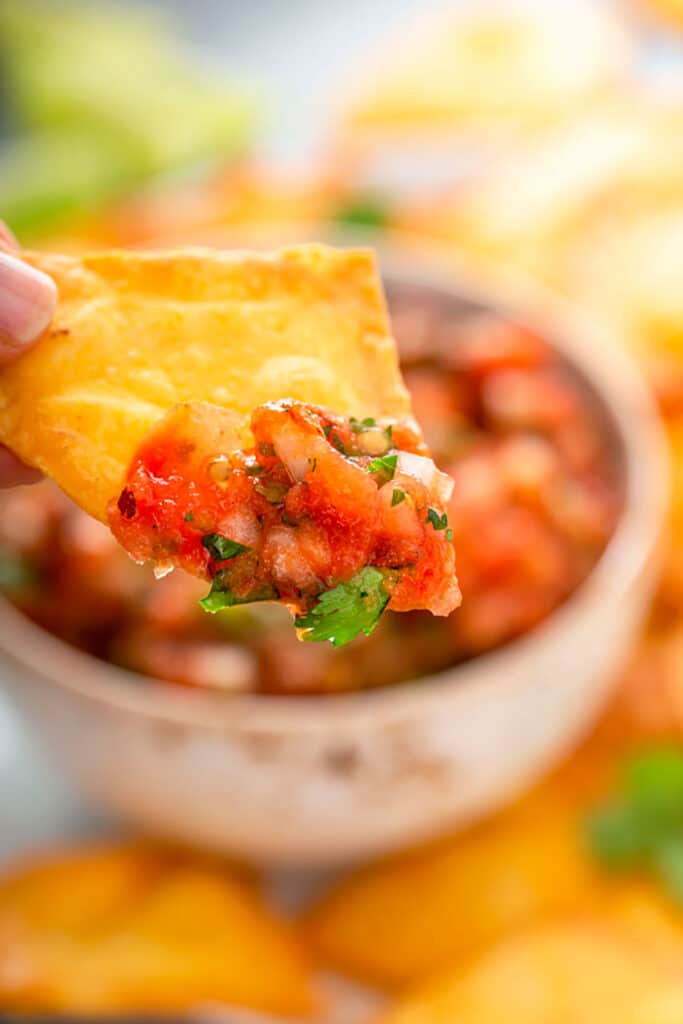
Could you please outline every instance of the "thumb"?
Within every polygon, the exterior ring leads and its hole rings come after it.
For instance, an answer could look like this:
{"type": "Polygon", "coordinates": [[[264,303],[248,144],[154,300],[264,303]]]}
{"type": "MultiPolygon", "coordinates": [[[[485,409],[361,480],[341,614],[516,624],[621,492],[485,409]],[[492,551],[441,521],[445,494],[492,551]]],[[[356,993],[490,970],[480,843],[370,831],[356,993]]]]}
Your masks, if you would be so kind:
{"type": "Polygon", "coordinates": [[[20,354],[23,348],[33,343],[46,329],[55,311],[57,299],[57,289],[51,278],[29,266],[14,255],[0,250],[0,360],[4,361],[20,354]]]}

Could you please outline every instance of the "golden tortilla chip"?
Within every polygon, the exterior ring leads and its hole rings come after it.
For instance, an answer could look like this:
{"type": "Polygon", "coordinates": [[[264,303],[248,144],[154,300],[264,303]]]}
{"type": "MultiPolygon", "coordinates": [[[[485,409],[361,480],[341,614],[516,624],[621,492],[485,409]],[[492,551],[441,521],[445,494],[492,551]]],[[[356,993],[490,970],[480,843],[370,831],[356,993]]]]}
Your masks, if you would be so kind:
{"type": "Polygon", "coordinates": [[[592,904],[597,881],[593,866],[583,853],[576,817],[566,808],[567,801],[557,794],[555,801],[540,799],[526,802],[462,833],[366,867],[333,886],[308,912],[303,923],[304,935],[322,962],[368,983],[390,988],[414,984],[478,952],[487,945],[541,917],[592,904]]]}
{"type": "Polygon", "coordinates": [[[0,1009],[11,1011],[102,1014],[132,1011],[183,1011],[208,1002],[292,1016],[305,1015],[313,1009],[313,992],[308,964],[287,926],[268,911],[254,886],[235,869],[215,859],[155,846],[123,845],[75,852],[37,862],[0,879],[0,1009]]]}
{"type": "Polygon", "coordinates": [[[371,51],[369,67],[353,76],[360,83],[351,99],[348,119],[354,127],[382,132],[443,128],[453,130],[486,128],[489,135],[533,128],[579,108],[607,93],[629,65],[632,45],[627,28],[607,6],[576,1],[571,4],[471,3],[439,6],[429,15],[424,4],[411,24],[400,26],[394,38],[386,41],[382,52],[371,51]]]}
{"type": "Polygon", "coordinates": [[[54,321],[43,339],[22,358],[0,370],[0,439],[26,462],[51,476],[72,499],[97,518],[105,521],[107,503],[120,492],[127,467],[144,436],[173,405],[190,400],[209,401],[245,416],[258,404],[286,397],[319,404],[344,415],[406,417],[411,407],[402,381],[373,254],[367,250],[338,251],[320,246],[305,246],[267,255],[198,250],[171,252],[113,252],[74,257],[28,254],[26,260],[55,279],[61,297],[54,321]]]}
{"type": "Polygon", "coordinates": [[[402,1000],[382,1020],[382,1024],[549,1024],[653,1024],[680,1020],[673,1008],[683,1008],[683,981],[680,971],[681,965],[660,957],[643,942],[635,940],[597,918],[577,918],[546,924],[505,940],[464,968],[445,975],[402,1000]]]}

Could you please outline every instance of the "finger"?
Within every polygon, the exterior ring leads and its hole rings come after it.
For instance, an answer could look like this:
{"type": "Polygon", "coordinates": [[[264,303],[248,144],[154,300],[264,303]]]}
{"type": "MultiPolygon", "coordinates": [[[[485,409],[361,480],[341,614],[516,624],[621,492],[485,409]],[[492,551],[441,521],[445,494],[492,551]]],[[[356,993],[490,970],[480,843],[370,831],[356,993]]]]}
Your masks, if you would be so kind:
{"type": "Polygon", "coordinates": [[[0,251],[0,360],[6,360],[19,354],[22,348],[34,342],[47,327],[54,313],[57,300],[56,286],[51,278],[6,252],[0,251]]]}
{"type": "Polygon", "coordinates": [[[24,464],[6,448],[0,444],[0,488],[15,486],[37,482],[41,477],[40,472],[24,464]]]}

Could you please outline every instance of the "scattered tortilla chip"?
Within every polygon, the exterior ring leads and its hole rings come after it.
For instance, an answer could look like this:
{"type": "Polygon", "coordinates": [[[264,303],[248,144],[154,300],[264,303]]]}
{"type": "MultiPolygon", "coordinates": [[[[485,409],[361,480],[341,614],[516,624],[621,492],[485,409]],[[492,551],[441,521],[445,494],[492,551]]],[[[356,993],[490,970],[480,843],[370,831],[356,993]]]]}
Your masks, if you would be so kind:
{"type": "Polygon", "coordinates": [[[614,784],[613,776],[625,752],[658,735],[667,719],[668,700],[650,677],[633,681],[631,669],[610,711],[584,746],[527,796],[492,819],[458,834],[365,868],[332,887],[304,917],[303,930],[320,959],[328,965],[385,988],[420,984],[443,970],[452,969],[504,939],[545,920],[568,914],[594,913],[665,955],[683,956],[683,913],[655,879],[605,873],[593,859],[585,842],[585,814],[614,784]],[[662,708],[654,718],[652,705],[658,698],[662,708]]]}
{"type": "Polygon", "coordinates": [[[0,1008],[10,1011],[101,1014],[132,1011],[182,1011],[209,1002],[293,1016],[308,1014],[314,1005],[307,963],[287,927],[267,910],[253,885],[235,870],[216,860],[151,846],[119,846],[76,852],[30,865],[0,879],[0,1008]]]}
{"type": "Polygon", "coordinates": [[[675,1007],[683,1007],[683,979],[680,962],[674,965],[651,952],[645,942],[630,938],[599,919],[571,920],[543,925],[502,942],[468,966],[436,980],[402,1001],[382,1019],[382,1024],[552,1024],[652,1024],[682,1019],[672,1015],[675,1007]]]}
{"type": "Polygon", "coordinates": [[[538,917],[591,904],[597,875],[582,850],[580,832],[575,818],[558,799],[532,801],[461,834],[364,869],[332,888],[310,912],[302,926],[312,946],[323,962],[372,984],[391,987],[415,983],[462,960],[538,917]]]}
{"type": "Polygon", "coordinates": [[[268,255],[192,250],[160,253],[114,252],[75,257],[28,254],[25,259],[54,278],[61,295],[56,315],[43,340],[22,358],[0,370],[0,439],[28,463],[47,473],[84,509],[104,522],[108,502],[119,494],[127,468],[141,441],[159,419],[178,403],[196,399],[227,407],[244,417],[260,403],[287,397],[325,406],[343,415],[404,417],[410,414],[409,396],[402,383],[373,255],[368,251],[339,251],[319,246],[303,246],[268,255]]]}
{"type": "Polygon", "coordinates": [[[354,127],[379,130],[487,127],[489,133],[532,128],[595,100],[621,78],[630,61],[631,40],[624,24],[605,6],[576,0],[571,4],[470,3],[440,6],[428,16],[423,6],[410,26],[402,25],[379,56],[374,48],[367,73],[355,76],[361,81],[350,103],[348,118],[354,127]]]}

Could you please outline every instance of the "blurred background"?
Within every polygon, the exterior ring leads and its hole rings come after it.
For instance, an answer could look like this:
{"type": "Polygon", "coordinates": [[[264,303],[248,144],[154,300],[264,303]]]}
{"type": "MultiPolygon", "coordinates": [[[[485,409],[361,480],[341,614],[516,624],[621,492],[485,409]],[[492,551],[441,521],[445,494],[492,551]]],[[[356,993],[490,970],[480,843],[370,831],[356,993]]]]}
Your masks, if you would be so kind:
{"type": "Polygon", "coordinates": [[[555,715],[565,720],[514,781],[486,797],[486,820],[381,862],[333,876],[257,874],[198,852],[154,845],[64,775],[42,732],[0,692],[0,895],[0,1009],[47,1011],[185,1010],[206,1002],[310,1019],[426,1024],[683,1022],[683,434],[683,3],[678,0],[388,0],[332,2],[5,0],[0,5],[0,215],[26,247],[73,253],[108,247],[273,246],[303,241],[363,242],[379,249],[406,380],[435,458],[457,484],[450,511],[465,605],[450,620],[388,615],[374,635],[339,651],[300,646],[282,609],[255,605],[210,620],[196,608],[196,581],[175,576],[156,582],[125,558],[109,535],[45,483],[0,496],[0,644],[13,654],[0,668],[8,684],[33,686],[37,658],[17,655],[17,622],[35,624],[22,642],[38,651],[45,631],[76,651],[110,673],[107,684],[229,701],[249,693],[296,705],[302,697],[333,703],[351,692],[378,688],[397,697],[436,674],[454,688],[492,672],[499,687],[520,671],[539,687],[539,702],[518,712],[512,740],[502,724],[487,728],[521,761],[555,715]],[[606,651],[588,668],[563,612],[587,602],[606,651]],[[671,495],[661,516],[658,423],[663,429],[671,495]],[[628,550],[614,542],[636,518],[640,532],[628,550]],[[551,702],[555,676],[568,681],[566,703],[551,702]],[[619,580],[637,569],[638,604],[619,580]],[[534,652],[556,636],[556,665],[534,652]]]}

